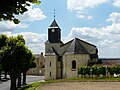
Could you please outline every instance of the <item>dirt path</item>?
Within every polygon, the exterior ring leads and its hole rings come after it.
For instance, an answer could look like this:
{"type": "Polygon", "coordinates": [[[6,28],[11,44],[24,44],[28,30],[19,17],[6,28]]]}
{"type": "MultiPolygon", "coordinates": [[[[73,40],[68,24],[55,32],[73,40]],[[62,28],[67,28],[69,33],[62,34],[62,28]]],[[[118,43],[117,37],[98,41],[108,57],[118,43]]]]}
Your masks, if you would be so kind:
{"type": "Polygon", "coordinates": [[[54,83],[43,85],[43,86],[38,88],[37,90],[120,90],[120,82],[62,82],[58,83],[54,83]]]}

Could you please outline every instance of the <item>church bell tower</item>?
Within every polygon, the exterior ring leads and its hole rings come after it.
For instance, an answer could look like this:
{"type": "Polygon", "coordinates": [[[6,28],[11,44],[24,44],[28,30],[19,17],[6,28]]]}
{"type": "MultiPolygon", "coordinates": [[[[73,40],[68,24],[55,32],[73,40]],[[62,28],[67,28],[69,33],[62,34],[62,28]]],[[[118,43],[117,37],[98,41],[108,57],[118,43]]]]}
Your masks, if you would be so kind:
{"type": "Polygon", "coordinates": [[[51,43],[59,43],[61,40],[61,30],[58,25],[55,19],[54,19],[52,23],[48,29],[48,41],[51,43]]]}

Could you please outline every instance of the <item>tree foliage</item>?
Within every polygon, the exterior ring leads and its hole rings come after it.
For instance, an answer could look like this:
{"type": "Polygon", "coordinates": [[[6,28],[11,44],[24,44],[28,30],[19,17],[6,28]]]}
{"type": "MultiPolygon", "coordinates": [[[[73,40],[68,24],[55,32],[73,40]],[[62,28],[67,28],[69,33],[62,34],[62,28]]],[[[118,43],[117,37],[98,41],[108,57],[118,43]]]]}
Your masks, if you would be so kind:
{"type": "Polygon", "coordinates": [[[2,71],[2,64],[0,62],[0,71],[2,71]]]}
{"type": "Polygon", "coordinates": [[[0,62],[0,82],[1,80],[1,71],[3,70],[2,65],[0,62]]]}
{"type": "Polygon", "coordinates": [[[115,68],[113,66],[111,67],[107,67],[107,70],[110,75],[113,76],[115,72],[115,68]]]}
{"type": "Polygon", "coordinates": [[[114,73],[116,74],[120,74],[120,66],[115,66],[114,69],[114,73]]]}
{"type": "Polygon", "coordinates": [[[30,6],[30,3],[34,3],[38,4],[41,2],[37,0],[0,0],[0,21],[3,20],[8,20],[12,21],[16,24],[18,24],[20,21],[14,16],[16,15],[18,15],[22,14],[28,10],[26,7],[26,6],[30,6]]]}
{"type": "Polygon", "coordinates": [[[7,36],[3,34],[1,34],[0,37],[0,51],[2,47],[6,45],[7,36]]]}
{"type": "Polygon", "coordinates": [[[25,41],[23,37],[24,36],[19,35],[16,37],[7,37],[7,39],[5,39],[6,44],[1,48],[1,53],[0,53],[2,65],[5,71],[8,71],[10,76],[11,82],[11,90],[16,90],[16,80],[17,78],[24,69],[26,69],[26,66],[30,66],[30,64],[34,61],[34,57],[31,51],[31,50],[28,49],[25,45],[25,41]]]}
{"type": "Polygon", "coordinates": [[[106,67],[101,66],[99,67],[100,71],[100,74],[103,74],[101,75],[106,76],[106,67]]]}

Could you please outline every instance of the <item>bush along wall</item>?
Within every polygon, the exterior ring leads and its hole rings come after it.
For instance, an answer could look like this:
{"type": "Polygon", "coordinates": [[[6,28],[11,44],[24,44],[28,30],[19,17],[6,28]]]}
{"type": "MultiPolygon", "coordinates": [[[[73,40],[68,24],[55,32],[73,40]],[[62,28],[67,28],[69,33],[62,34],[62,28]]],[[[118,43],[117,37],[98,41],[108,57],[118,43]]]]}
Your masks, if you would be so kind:
{"type": "Polygon", "coordinates": [[[108,67],[102,66],[82,66],[78,68],[78,75],[83,78],[92,78],[105,77],[112,77],[116,76],[119,77],[120,73],[120,65],[118,66],[106,66],[108,67]]]}

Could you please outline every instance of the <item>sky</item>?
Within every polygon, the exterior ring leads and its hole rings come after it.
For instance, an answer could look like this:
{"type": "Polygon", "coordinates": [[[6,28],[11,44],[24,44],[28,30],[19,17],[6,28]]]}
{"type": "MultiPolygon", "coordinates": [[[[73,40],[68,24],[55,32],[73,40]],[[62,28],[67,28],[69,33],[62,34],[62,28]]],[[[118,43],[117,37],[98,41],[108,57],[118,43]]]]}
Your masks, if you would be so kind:
{"type": "Polygon", "coordinates": [[[62,37],[62,41],[65,43],[72,39],[76,37],[80,39],[88,42],[97,46],[98,50],[99,58],[120,58],[120,0],[41,0],[41,4],[39,5],[35,5],[31,4],[31,6],[26,8],[29,10],[22,15],[17,16],[15,16],[21,20],[21,22],[17,25],[16,26],[13,22],[7,21],[0,21],[0,34],[6,34],[9,36],[15,36],[19,34],[23,35],[26,41],[26,45],[27,45],[29,49],[31,49],[34,54],[39,54],[42,52],[44,53],[45,46],[44,44],[46,40],[47,42],[47,34],[48,28],[54,19],[54,8],[55,10],[55,18],[58,24],[61,29],[62,37]]]}

